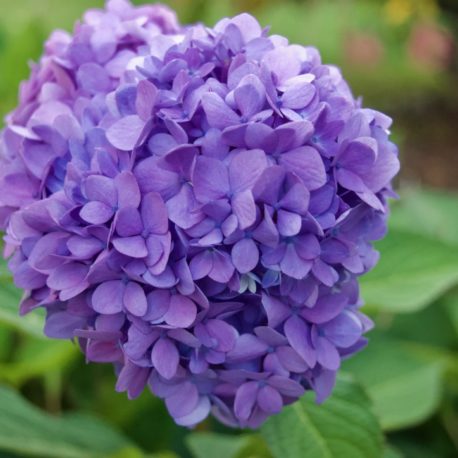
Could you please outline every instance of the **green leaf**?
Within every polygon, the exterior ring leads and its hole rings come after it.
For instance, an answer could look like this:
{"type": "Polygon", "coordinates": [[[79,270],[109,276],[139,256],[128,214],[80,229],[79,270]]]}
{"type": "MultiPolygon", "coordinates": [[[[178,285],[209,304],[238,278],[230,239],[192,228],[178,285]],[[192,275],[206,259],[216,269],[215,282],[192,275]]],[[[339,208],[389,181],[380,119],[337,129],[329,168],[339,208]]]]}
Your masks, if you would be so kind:
{"type": "Polygon", "coordinates": [[[213,456],[220,458],[235,458],[247,444],[247,440],[246,436],[231,436],[223,434],[213,433],[193,433],[186,437],[186,442],[194,458],[206,458],[213,456]]]}
{"type": "Polygon", "coordinates": [[[2,258],[0,261],[0,323],[6,324],[11,327],[23,333],[44,339],[43,332],[44,314],[44,310],[36,310],[24,317],[19,316],[19,305],[21,298],[22,292],[13,285],[11,275],[8,270],[5,262],[2,258]]]}
{"type": "Polygon", "coordinates": [[[151,454],[144,454],[142,451],[135,447],[129,447],[119,451],[114,454],[110,455],[109,458],[179,458],[174,453],[170,452],[163,452],[151,454]]]}
{"type": "Polygon", "coordinates": [[[448,245],[444,243],[421,235],[395,230],[391,230],[385,240],[376,244],[381,253],[380,262],[374,270],[361,278],[362,295],[367,304],[384,310],[401,313],[406,312],[411,312],[421,309],[440,296],[458,282],[458,248],[448,245]]]}
{"type": "Polygon", "coordinates": [[[313,401],[311,393],[306,394],[300,401],[284,409],[282,413],[269,419],[261,430],[275,458],[377,458],[382,456],[383,437],[377,420],[371,409],[370,403],[362,388],[346,376],[342,376],[339,380],[331,397],[320,406],[313,401]]]}
{"type": "Polygon", "coordinates": [[[458,334],[458,292],[454,292],[440,300],[444,306],[446,310],[451,323],[453,326],[456,334],[458,334]]]}
{"type": "Polygon", "coordinates": [[[12,390],[5,387],[0,387],[0,450],[12,452],[22,456],[34,456],[52,458],[105,458],[122,450],[135,447],[128,440],[99,420],[85,415],[75,414],[58,418],[45,413],[28,403],[12,390]]]}
{"type": "Polygon", "coordinates": [[[398,314],[388,318],[392,319],[385,324],[382,315],[378,329],[382,329],[392,337],[408,341],[434,346],[446,348],[453,348],[456,343],[456,333],[453,322],[450,318],[446,307],[445,298],[441,298],[429,306],[415,313],[403,314],[398,314]],[[424,332],[426,328],[429,332],[424,332]]]}
{"type": "Polygon", "coordinates": [[[33,338],[29,338],[24,341],[12,362],[0,364],[0,380],[5,381],[11,384],[19,385],[33,377],[44,375],[54,370],[62,370],[80,354],[76,346],[69,341],[47,340],[42,340],[33,338]]]}
{"type": "Polygon", "coordinates": [[[407,189],[402,192],[400,201],[393,205],[390,221],[391,227],[418,233],[453,244],[458,245],[458,232],[456,229],[458,225],[458,194],[444,191],[413,188],[407,189]]]}
{"type": "Polygon", "coordinates": [[[404,458],[404,455],[397,449],[389,445],[387,445],[384,451],[383,458],[404,458]]]}
{"type": "Polygon", "coordinates": [[[232,435],[217,433],[201,432],[203,433],[193,433],[187,436],[186,442],[194,458],[206,458],[213,456],[220,458],[273,458],[271,453],[265,441],[261,435],[257,434],[232,435]]]}
{"type": "Polygon", "coordinates": [[[439,405],[441,396],[441,383],[445,359],[440,358],[440,353],[435,349],[426,350],[430,347],[424,347],[423,355],[412,347],[399,341],[382,338],[374,338],[365,350],[344,363],[344,369],[350,371],[365,387],[374,404],[374,408],[382,426],[386,430],[394,430],[411,426],[422,422],[435,412],[439,405]]]}

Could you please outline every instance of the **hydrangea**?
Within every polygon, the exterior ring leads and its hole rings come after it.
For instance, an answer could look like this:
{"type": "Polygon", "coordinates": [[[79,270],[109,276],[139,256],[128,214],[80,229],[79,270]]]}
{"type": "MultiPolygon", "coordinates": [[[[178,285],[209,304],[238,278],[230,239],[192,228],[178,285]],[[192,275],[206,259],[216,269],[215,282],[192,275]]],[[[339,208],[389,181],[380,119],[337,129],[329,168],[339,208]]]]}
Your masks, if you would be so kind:
{"type": "Polygon", "coordinates": [[[317,49],[289,44],[286,38],[270,34],[248,13],[218,22],[213,29],[200,25],[180,27],[173,12],[158,4],[136,8],[124,0],[109,0],[105,10],[89,10],[71,35],[58,30],[49,37],[41,62],[33,66],[30,79],[21,86],[19,107],[8,117],[1,138],[0,217],[5,234],[5,251],[16,285],[26,291],[19,310],[23,315],[39,307],[46,309],[45,333],[48,337],[77,340],[88,361],[115,364],[118,390],[135,399],[147,386],[164,401],[170,413],[179,425],[193,426],[212,414],[227,425],[254,428],[311,389],[320,403],[331,393],[341,361],[363,347],[372,322],[360,312],[358,277],[374,267],[378,255],[371,244],[386,232],[387,198],[393,195],[390,182],[399,169],[396,147],[389,140],[390,119],[356,101],[337,67],[322,64],[317,49]]]}

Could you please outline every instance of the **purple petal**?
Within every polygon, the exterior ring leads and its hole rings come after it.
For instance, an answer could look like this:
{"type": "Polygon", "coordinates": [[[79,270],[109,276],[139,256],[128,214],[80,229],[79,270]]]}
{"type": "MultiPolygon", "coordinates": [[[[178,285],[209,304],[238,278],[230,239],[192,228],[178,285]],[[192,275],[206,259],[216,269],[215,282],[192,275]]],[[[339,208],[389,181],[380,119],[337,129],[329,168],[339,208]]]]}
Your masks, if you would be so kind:
{"type": "Polygon", "coordinates": [[[84,281],[89,270],[88,266],[76,262],[66,264],[53,271],[49,276],[46,283],[49,287],[54,290],[62,290],[69,289],[73,287],[77,286],[84,281]]]}
{"type": "Polygon", "coordinates": [[[113,239],[113,245],[118,252],[130,257],[135,258],[145,258],[148,254],[148,250],[146,246],[145,239],[141,236],[134,236],[130,237],[126,237],[118,238],[113,239]]]}
{"type": "Polygon", "coordinates": [[[303,395],[305,391],[303,387],[300,383],[296,381],[282,376],[275,375],[269,378],[269,385],[275,388],[278,392],[287,397],[298,398],[303,395]]]}
{"type": "Polygon", "coordinates": [[[345,311],[330,321],[324,324],[322,328],[326,338],[339,348],[348,348],[355,344],[360,338],[363,331],[362,325],[354,313],[345,311]]]}
{"type": "Polygon", "coordinates": [[[191,427],[202,421],[209,415],[211,408],[211,404],[209,398],[206,396],[201,396],[196,408],[189,414],[182,417],[175,418],[175,422],[179,425],[189,427],[191,427]]]}
{"type": "Polygon", "coordinates": [[[361,177],[372,167],[376,160],[377,156],[377,144],[376,140],[370,137],[362,137],[349,143],[346,147],[336,158],[339,164],[344,168],[352,172],[361,177]]]}
{"type": "Polygon", "coordinates": [[[93,201],[98,201],[103,203],[110,207],[116,206],[118,201],[118,195],[116,187],[114,181],[110,178],[104,176],[98,175],[90,175],[84,182],[84,191],[86,196],[88,200],[93,201]]]}
{"type": "Polygon", "coordinates": [[[44,332],[47,337],[58,339],[72,339],[74,336],[74,331],[85,326],[87,318],[71,314],[65,311],[61,311],[47,316],[44,329],[44,332]]]}
{"type": "Polygon", "coordinates": [[[277,216],[277,227],[280,234],[285,237],[289,237],[297,235],[300,232],[302,224],[302,219],[300,215],[287,211],[283,210],[279,210],[277,216]]]}
{"type": "Polygon", "coordinates": [[[228,106],[220,96],[215,93],[208,93],[203,95],[202,100],[202,106],[207,117],[208,122],[211,127],[222,129],[239,123],[239,116],[230,108],[228,106]]]}
{"type": "Polygon", "coordinates": [[[291,313],[291,309],[286,305],[278,299],[263,293],[262,300],[262,304],[267,315],[268,319],[268,323],[271,328],[275,328],[283,322],[289,317],[291,313]]]}
{"type": "Polygon", "coordinates": [[[262,174],[263,170],[266,168],[267,164],[265,153],[261,150],[252,150],[250,151],[243,151],[235,155],[231,161],[229,167],[229,179],[232,192],[236,193],[251,189],[262,174]]]}
{"type": "Polygon", "coordinates": [[[277,204],[285,176],[285,171],[283,167],[277,165],[266,168],[257,180],[253,190],[253,194],[256,200],[269,204],[273,206],[277,204]]]}
{"type": "MultiPolygon", "coordinates": [[[[70,251],[72,255],[80,259],[86,259],[90,258],[94,256],[104,249],[104,243],[100,240],[94,237],[88,238],[77,236],[71,236],[67,241],[67,246],[70,251]]],[[[29,260],[30,263],[30,257],[29,260]]]]}
{"type": "Polygon", "coordinates": [[[116,391],[120,392],[127,391],[128,393],[129,399],[134,399],[138,397],[141,393],[146,385],[148,379],[150,374],[150,369],[146,368],[140,367],[134,364],[127,360],[127,361],[120,373],[118,379],[116,386],[116,391]]]}
{"type": "Polygon", "coordinates": [[[204,216],[201,210],[201,206],[196,199],[192,187],[189,185],[184,185],[179,192],[175,196],[168,200],[166,204],[169,218],[175,224],[184,229],[188,229],[201,222],[204,216]]]}
{"type": "Polygon", "coordinates": [[[302,319],[296,316],[292,316],[285,322],[284,329],[285,334],[290,344],[297,353],[302,357],[309,367],[313,368],[316,363],[316,355],[309,338],[310,333],[309,329],[302,319]]]}
{"type": "Polygon", "coordinates": [[[303,215],[307,212],[310,196],[308,189],[301,183],[295,183],[291,188],[280,201],[280,204],[282,208],[290,211],[296,213],[303,215]]]}
{"type": "Polygon", "coordinates": [[[197,200],[203,203],[211,202],[211,201],[225,197],[228,193],[230,189],[228,171],[224,164],[220,161],[216,159],[204,157],[199,157],[197,160],[192,179],[197,200]]]}
{"type": "Polygon", "coordinates": [[[168,380],[172,379],[176,375],[179,364],[179,353],[174,343],[169,338],[161,338],[156,343],[153,348],[151,357],[154,368],[156,369],[161,376],[168,380]]]}
{"type": "Polygon", "coordinates": [[[298,256],[296,249],[292,243],[288,243],[286,246],[286,250],[283,258],[280,263],[280,265],[282,272],[289,276],[298,280],[305,278],[310,271],[314,262],[305,260],[298,256]]]}
{"type": "Polygon", "coordinates": [[[144,226],[151,234],[165,234],[168,229],[168,214],[167,209],[161,196],[157,193],[149,193],[143,197],[141,212],[144,226]]]}
{"type": "Polygon", "coordinates": [[[282,97],[282,106],[292,109],[300,109],[307,106],[311,102],[315,95],[316,90],[314,85],[309,83],[304,83],[298,84],[288,87],[282,97]]]}
{"type": "Polygon", "coordinates": [[[236,341],[239,336],[237,331],[235,328],[224,321],[215,319],[210,319],[206,324],[207,329],[210,336],[217,340],[217,344],[214,349],[221,352],[229,352],[235,347],[236,341]]]}
{"type": "Polygon", "coordinates": [[[124,237],[130,237],[142,234],[143,226],[141,217],[139,212],[136,208],[132,207],[124,207],[119,210],[117,215],[116,222],[116,231],[119,236],[124,237]]]}
{"type": "Polygon", "coordinates": [[[156,321],[160,319],[162,320],[169,307],[170,303],[170,295],[169,291],[163,290],[154,290],[148,294],[147,298],[148,306],[148,311],[144,319],[146,321],[156,321]]]}
{"type": "Polygon", "coordinates": [[[92,94],[96,94],[102,92],[109,92],[111,84],[110,79],[105,70],[102,66],[94,63],[83,63],[79,68],[77,74],[77,80],[79,85],[85,90],[92,94]]]}
{"type": "Polygon", "coordinates": [[[228,253],[222,252],[217,250],[213,252],[212,256],[213,258],[213,265],[209,277],[218,282],[223,283],[227,283],[231,278],[235,270],[230,257],[228,253]]]}
{"type": "Polygon", "coordinates": [[[140,191],[137,181],[133,174],[125,171],[116,176],[115,180],[115,184],[118,191],[118,206],[121,208],[129,206],[137,208],[139,206],[141,198],[140,191]]]}
{"type": "Polygon", "coordinates": [[[196,319],[197,313],[197,308],[194,302],[188,298],[184,296],[178,295],[172,295],[170,301],[170,305],[167,312],[165,313],[164,318],[165,321],[168,325],[179,328],[186,328],[192,325],[196,319]]]}
{"type": "Polygon", "coordinates": [[[338,281],[339,277],[338,272],[333,268],[318,258],[314,262],[313,266],[312,271],[315,277],[319,280],[325,285],[331,287],[338,281]]]}
{"type": "Polygon", "coordinates": [[[96,312],[104,314],[115,314],[121,312],[123,308],[124,285],[119,279],[102,283],[96,288],[92,296],[92,307],[96,312]]]}
{"type": "Polygon", "coordinates": [[[267,385],[260,388],[257,394],[257,402],[260,408],[265,412],[269,414],[274,414],[278,413],[282,410],[283,404],[283,400],[280,394],[275,389],[267,385]]]}
{"type": "Polygon", "coordinates": [[[193,280],[198,280],[203,278],[207,276],[212,271],[213,267],[213,257],[210,251],[207,250],[200,253],[193,257],[190,263],[190,269],[192,276],[193,280]]]}
{"type": "Polygon", "coordinates": [[[262,110],[265,103],[265,91],[260,79],[253,75],[247,75],[241,82],[239,87],[234,92],[234,97],[238,107],[243,117],[247,120],[262,110]]]}
{"type": "Polygon", "coordinates": [[[233,362],[237,362],[241,361],[243,362],[252,360],[264,355],[268,349],[268,345],[263,342],[258,338],[251,334],[242,334],[237,340],[234,349],[227,354],[228,361],[233,362]]]}
{"type": "Polygon", "coordinates": [[[338,293],[332,294],[333,293],[320,297],[320,298],[313,308],[302,308],[301,315],[310,322],[319,324],[324,323],[332,319],[341,313],[341,312],[348,303],[347,295],[338,293]]]}
{"type": "Polygon", "coordinates": [[[141,190],[145,194],[152,191],[159,192],[164,199],[167,199],[173,196],[180,190],[181,184],[179,175],[159,167],[157,163],[157,157],[151,157],[142,161],[141,161],[134,171],[136,177],[141,190]]]}
{"type": "Polygon", "coordinates": [[[262,62],[275,76],[279,84],[281,84],[288,79],[298,75],[301,69],[301,61],[292,47],[280,47],[268,52],[264,55],[262,62]]]}
{"type": "Polygon", "coordinates": [[[336,382],[336,371],[322,370],[315,378],[312,383],[312,385],[316,393],[316,402],[320,404],[331,394],[336,382]]]}
{"type": "Polygon", "coordinates": [[[309,369],[306,363],[294,349],[288,346],[282,346],[277,348],[276,352],[281,363],[285,369],[291,372],[298,373],[303,373],[309,369]]]}
{"type": "Polygon", "coordinates": [[[273,248],[278,247],[279,238],[279,234],[270,214],[266,210],[264,213],[264,218],[261,222],[256,228],[253,232],[253,236],[255,240],[268,247],[273,248]]]}
{"type": "Polygon", "coordinates": [[[188,415],[195,410],[198,404],[199,400],[199,394],[197,389],[195,385],[189,381],[182,384],[177,392],[166,398],[166,405],[169,412],[174,418],[181,417],[188,415]]]}
{"type": "Polygon", "coordinates": [[[145,126],[145,121],[136,115],[131,115],[120,119],[111,126],[107,131],[106,135],[109,142],[116,148],[123,151],[131,151],[136,147],[145,126]]]}
{"type": "Polygon", "coordinates": [[[153,109],[155,104],[158,91],[154,84],[147,80],[141,80],[137,86],[136,105],[136,109],[138,114],[142,120],[147,121],[152,115],[153,109]]]}
{"type": "Polygon", "coordinates": [[[271,347],[275,347],[281,345],[285,345],[287,342],[284,336],[270,327],[266,326],[259,326],[254,329],[256,335],[271,347]]]}
{"type": "Polygon", "coordinates": [[[252,225],[255,221],[256,217],[256,207],[252,193],[248,190],[235,194],[232,200],[232,206],[234,213],[237,217],[239,224],[240,229],[245,229],[252,225]]]}
{"type": "Polygon", "coordinates": [[[233,263],[236,269],[241,273],[247,273],[251,271],[255,268],[258,263],[259,259],[259,252],[257,247],[255,243],[252,239],[245,238],[236,243],[233,247],[231,254],[233,263]]]}
{"type": "Polygon", "coordinates": [[[135,316],[139,317],[144,316],[147,310],[147,300],[142,286],[137,283],[133,282],[129,282],[125,287],[123,299],[123,303],[126,309],[135,316]]]}
{"type": "Polygon", "coordinates": [[[320,245],[317,239],[314,235],[309,234],[305,235],[298,236],[295,242],[295,247],[298,254],[302,259],[307,260],[312,260],[316,258],[320,255],[320,245]]]}
{"type": "Polygon", "coordinates": [[[332,370],[337,370],[340,365],[340,356],[337,350],[333,344],[323,337],[317,337],[317,338],[314,344],[316,349],[317,359],[318,363],[322,365],[325,369],[332,370]]]}
{"type": "Polygon", "coordinates": [[[113,207],[110,207],[105,204],[101,202],[94,201],[88,203],[84,205],[79,214],[82,219],[91,224],[103,224],[109,221],[113,217],[114,213],[113,207]]]}
{"type": "Polygon", "coordinates": [[[234,412],[236,416],[239,420],[246,421],[248,420],[256,403],[258,390],[258,382],[247,382],[240,386],[237,390],[234,402],[234,412]]]}
{"type": "Polygon", "coordinates": [[[288,170],[293,172],[301,178],[306,186],[308,190],[314,190],[319,188],[325,184],[327,179],[323,161],[317,150],[308,146],[303,146],[283,154],[279,158],[280,163],[285,166],[288,170]]]}

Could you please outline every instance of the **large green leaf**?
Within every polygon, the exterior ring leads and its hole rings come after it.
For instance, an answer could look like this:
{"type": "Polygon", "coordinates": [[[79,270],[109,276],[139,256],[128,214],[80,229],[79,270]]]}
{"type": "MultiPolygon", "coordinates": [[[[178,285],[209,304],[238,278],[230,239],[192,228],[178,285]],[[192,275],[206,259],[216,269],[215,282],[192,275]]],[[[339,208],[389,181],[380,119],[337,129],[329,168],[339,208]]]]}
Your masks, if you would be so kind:
{"type": "Polygon", "coordinates": [[[457,229],[458,223],[458,194],[444,191],[413,188],[404,190],[401,195],[401,199],[393,205],[390,222],[391,226],[400,229],[418,233],[453,244],[458,245],[458,233],[457,229]]]}
{"type": "Polygon", "coordinates": [[[362,295],[367,304],[381,309],[399,313],[416,311],[429,304],[458,282],[458,248],[428,237],[392,229],[384,241],[378,242],[377,247],[381,253],[381,260],[374,270],[361,278],[362,295]]]}
{"type": "Polygon", "coordinates": [[[231,435],[216,433],[203,432],[201,433],[194,433],[189,435],[186,441],[191,452],[194,458],[206,458],[214,456],[218,458],[273,458],[263,438],[258,434],[231,435]]]}
{"type": "Polygon", "coordinates": [[[390,446],[386,446],[385,450],[384,451],[383,458],[403,458],[404,456],[399,450],[394,448],[390,446]]]}
{"type": "Polygon", "coordinates": [[[28,338],[22,344],[15,356],[13,361],[6,363],[0,363],[0,381],[5,381],[11,384],[19,385],[33,377],[42,376],[56,370],[62,370],[80,354],[76,346],[68,341],[49,340],[44,340],[33,338],[28,338]]]}
{"type": "MultiPolygon", "coordinates": [[[[438,347],[449,348],[453,348],[456,343],[457,332],[448,312],[445,297],[442,298],[425,308],[414,313],[402,314],[398,314],[388,317],[389,319],[385,324],[382,316],[377,328],[382,329],[391,336],[404,340],[438,347]]],[[[455,305],[458,305],[458,301],[455,305]]]]}
{"type": "Polygon", "coordinates": [[[125,438],[97,419],[79,414],[57,418],[43,412],[28,403],[12,390],[5,387],[0,387],[0,450],[13,452],[21,456],[34,456],[50,458],[103,458],[121,451],[132,449],[133,445],[125,438]]]}
{"type": "Polygon", "coordinates": [[[210,456],[214,456],[220,458],[235,458],[247,444],[247,440],[245,436],[231,436],[223,434],[211,433],[195,433],[188,436],[186,441],[190,450],[195,458],[206,458],[210,456]]]}
{"type": "Polygon", "coordinates": [[[447,312],[451,324],[455,330],[455,334],[458,335],[458,291],[454,291],[442,299],[441,302],[445,308],[447,312]]]}
{"type": "Polygon", "coordinates": [[[378,458],[382,456],[383,440],[381,431],[376,418],[371,409],[370,402],[362,389],[350,379],[342,376],[338,382],[332,396],[320,406],[315,403],[310,392],[298,402],[284,409],[282,413],[269,419],[261,430],[273,453],[276,458],[378,458]]]}
{"type": "Polygon", "coordinates": [[[375,411],[380,420],[382,427],[386,430],[394,430],[418,424],[430,416],[439,406],[441,395],[441,382],[445,359],[437,350],[426,347],[419,347],[415,348],[402,342],[385,338],[374,338],[364,351],[344,363],[344,369],[350,371],[362,382],[373,402],[375,411]]]}

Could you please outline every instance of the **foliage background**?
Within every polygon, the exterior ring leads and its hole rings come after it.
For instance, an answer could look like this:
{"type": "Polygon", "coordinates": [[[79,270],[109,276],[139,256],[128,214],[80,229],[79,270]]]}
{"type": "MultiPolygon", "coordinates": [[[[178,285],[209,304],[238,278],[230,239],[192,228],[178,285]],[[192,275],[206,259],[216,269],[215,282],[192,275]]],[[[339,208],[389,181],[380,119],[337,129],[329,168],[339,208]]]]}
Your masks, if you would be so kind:
{"type": "MultiPolygon", "coordinates": [[[[20,320],[16,315],[20,293],[14,287],[4,264],[0,265],[0,457],[39,456],[65,458],[107,457],[206,458],[451,458],[458,455],[458,193],[458,152],[455,139],[458,119],[458,2],[454,0],[231,0],[169,0],[183,22],[202,21],[211,25],[221,17],[245,10],[255,13],[263,25],[271,24],[273,32],[287,35],[292,41],[319,46],[325,61],[340,64],[356,95],[363,94],[366,104],[387,112],[396,119],[393,133],[401,149],[403,169],[398,185],[401,201],[393,203],[389,237],[377,245],[383,254],[379,266],[361,281],[366,310],[377,322],[369,347],[346,364],[334,396],[321,407],[315,406],[310,396],[267,423],[259,433],[229,431],[210,420],[193,432],[174,426],[161,403],[146,392],[136,402],[114,392],[114,376],[109,366],[86,365],[73,343],[44,340],[41,333],[42,317],[36,313],[20,320]]],[[[28,75],[27,61],[39,57],[45,38],[54,27],[69,28],[87,7],[103,5],[103,0],[0,0],[0,114],[2,118],[16,103],[18,82],[28,75]]]]}

